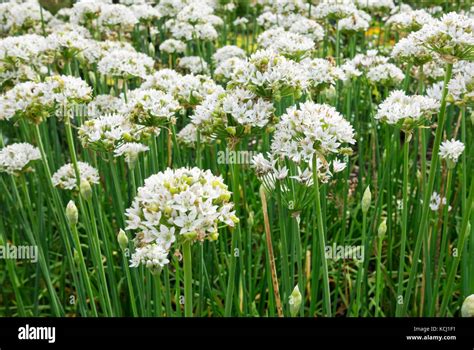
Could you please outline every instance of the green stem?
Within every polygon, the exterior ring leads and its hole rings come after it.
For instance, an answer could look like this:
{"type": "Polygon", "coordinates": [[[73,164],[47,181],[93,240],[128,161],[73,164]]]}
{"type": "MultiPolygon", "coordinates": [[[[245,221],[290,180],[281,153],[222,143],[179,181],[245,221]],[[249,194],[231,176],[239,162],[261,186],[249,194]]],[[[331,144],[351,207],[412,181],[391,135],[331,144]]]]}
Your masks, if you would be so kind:
{"type": "Polygon", "coordinates": [[[193,317],[193,306],[192,283],[192,269],[191,242],[187,241],[183,243],[183,252],[184,274],[184,289],[185,317],[193,317]]]}
{"type": "Polygon", "coordinates": [[[321,258],[323,278],[323,309],[326,316],[331,317],[331,308],[330,289],[328,272],[327,261],[325,257],[325,238],[321,206],[319,185],[319,181],[317,173],[317,158],[315,154],[313,157],[313,174],[315,202],[315,206],[317,222],[317,229],[319,248],[319,253],[321,258]]]}

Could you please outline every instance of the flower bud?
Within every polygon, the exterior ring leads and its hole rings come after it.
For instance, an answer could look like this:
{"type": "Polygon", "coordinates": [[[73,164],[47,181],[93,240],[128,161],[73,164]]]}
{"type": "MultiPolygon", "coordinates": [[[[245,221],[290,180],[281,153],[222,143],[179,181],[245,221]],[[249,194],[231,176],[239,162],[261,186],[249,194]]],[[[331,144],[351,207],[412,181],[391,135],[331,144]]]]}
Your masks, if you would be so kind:
{"type": "Polygon", "coordinates": [[[461,313],[462,317],[474,317],[474,294],[468,296],[463,303],[461,310],[461,313]]]}
{"type": "Polygon", "coordinates": [[[148,46],[149,54],[149,56],[154,57],[155,55],[155,48],[153,43],[151,41],[148,46]]]}
{"type": "Polygon", "coordinates": [[[294,289],[289,298],[290,312],[290,313],[292,317],[296,317],[298,315],[300,308],[302,300],[302,297],[297,284],[294,289]]]}
{"type": "Polygon", "coordinates": [[[379,226],[378,231],[378,235],[380,239],[383,239],[386,233],[387,229],[386,219],[383,219],[379,226]]]}
{"type": "Polygon", "coordinates": [[[74,202],[75,201],[70,200],[67,205],[66,210],[66,216],[71,226],[76,226],[78,221],[78,210],[74,202]]]}
{"type": "Polygon", "coordinates": [[[119,235],[118,233],[117,239],[121,249],[124,250],[128,247],[128,238],[125,232],[121,229],[120,228],[119,235]]]}
{"type": "Polygon", "coordinates": [[[92,189],[89,182],[86,180],[81,180],[80,187],[80,191],[81,195],[84,199],[88,201],[89,200],[92,198],[92,189]]]}
{"type": "Polygon", "coordinates": [[[364,214],[368,214],[367,213],[370,207],[371,201],[371,195],[370,186],[367,186],[366,190],[364,192],[362,200],[362,210],[364,214]]]}

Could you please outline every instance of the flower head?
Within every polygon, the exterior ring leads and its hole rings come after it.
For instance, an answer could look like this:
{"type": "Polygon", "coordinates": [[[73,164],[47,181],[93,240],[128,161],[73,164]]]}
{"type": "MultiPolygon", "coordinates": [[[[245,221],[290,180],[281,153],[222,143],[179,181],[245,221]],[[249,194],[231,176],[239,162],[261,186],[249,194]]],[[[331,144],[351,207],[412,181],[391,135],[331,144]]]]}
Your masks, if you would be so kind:
{"type": "Polygon", "coordinates": [[[440,146],[439,152],[439,156],[443,159],[447,160],[449,162],[453,163],[457,163],[459,156],[461,155],[465,148],[464,144],[462,142],[458,141],[453,138],[452,140],[447,140],[443,142],[440,146]]]}
{"type": "Polygon", "coordinates": [[[6,172],[13,175],[18,175],[23,172],[28,171],[30,163],[35,160],[41,159],[40,150],[36,147],[35,147],[28,143],[15,143],[0,149],[0,172],[6,172]]]}
{"type": "MultiPolygon", "coordinates": [[[[52,181],[53,185],[62,189],[70,190],[74,190],[78,191],[76,177],[74,167],[72,163],[69,163],[64,165],[54,173],[52,177],[52,181]]],[[[81,183],[86,181],[90,184],[99,184],[99,174],[97,170],[93,167],[87,163],[82,162],[78,162],[79,173],[81,178],[80,181],[81,183]]]]}

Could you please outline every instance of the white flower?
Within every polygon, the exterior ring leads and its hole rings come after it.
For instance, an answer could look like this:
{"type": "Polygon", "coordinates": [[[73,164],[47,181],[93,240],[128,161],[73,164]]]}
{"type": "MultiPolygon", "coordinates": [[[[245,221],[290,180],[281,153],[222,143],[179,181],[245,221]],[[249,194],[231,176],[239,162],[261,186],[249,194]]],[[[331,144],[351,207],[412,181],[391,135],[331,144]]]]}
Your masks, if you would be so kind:
{"type": "Polygon", "coordinates": [[[168,53],[184,53],[186,49],[186,44],[183,42],[179,40],[171,39],[167,39],[161,43],[159,47],[160,51],[162,51],[168,53]]]}
{"type": "Polygon", "coordinates": [[[407,38],[403,38],[393,47],[392,51],[391,56],[396,59],[408,62],[412,62],[416,64],[423,64],[429,61],[433,58],[433,53],[425,47],[421,45],[417,42],[416,33],[411,33],[407,38]]]}
{"type": "Polygon", "coordinates": [[[300,62],[306,71],[306,75],[309,81],[311,88],[317,91],[319,91],[330,86],[335,86],[337,81],[345,78],[344,73],[340,68],[335,66],[334,63],[330,62],[329,60],[317,58],[313,59],[307,58],[300,62]]]}
{"type": "Polygon", "coordinates": [[[220,48],[216,50],[217,51],[213,54],[212,58],[216,65],[218,65],[231,58],[238,58],[243,59],[247,56],[244,50],[234,45],[228,45],[220,48]]]}
{"type": "Polygon", "coordinates": [[[284,56],[297,59],[309,55],[316,45],[313,40],[303,35],[296,33],[286,31],[281,28],[274,28],[266,31],[259,35],[258,40],[259,46],[264,49],[270,49],[284,56]]]}
{"type": "Polygon", "coordinates": [[[123,144],[115,149],[114,153],[115,157],[124,156],[125,160],[129,165],[133,165],[135,162],[137,158],[139,153],[148,151],[149,147],[144,145],[140,143],[130,142],[123,144]]]}
{"type": "Polygon", "coordinates": [[[379,83],[385,85],[395,85],[401,82],[404,78],[404,73],[397,67],[393,64],[389,63],[378,65],[369,69],[367,73],[367,77],[370,82],[375,83],[379,83]]]}
{"type": "Polygon", "coordinates": [[[198,56],[186,56],[188,57],[183,57],[179,60],[178,67],[180,69],[193,74],[208,74],[209,72],[209,68],[207,63],[202,57],[198,56]]]}
{"type": "Polygon", "coordinates": [[[365,9],[372,12],[378,13],[382,13],[387,12],[395,8],[395,3],[391,0],[355,0],[356,4],[359,8],[365,9]]]}
{"type": "Polygon", "coordinates": [[[123,110],[125,104],[124,100],[114,96],[110,95],[96,95],[94,99],[88,104],[87,109],[88,116],[91,118],[96,118],[103,115],[110,114],[114,114],[118,113],[123,110]]]}
{"type": "MultiPolygon", "coordinates": [[[[76,177],[74,168],[72,163],[68,163],[60,168],[54,173],[52,177],[52,181],[53,185],[62,189],[71,190],[78,190],[77,185],[76,177]]],[[[81,162],[79,160],[78,165],[79,173],[81,178],[81,182],[85,180],[91,184],[99,184],[99,174],[97,170],[87,163],[81,162]]]]}
{"type": "Polygon", "coordinates": [[[101,74],[128,79],[136,77],[143,78],[152,70],[154,63],[152,58],[144,54],[123,49],[117,49],[110,52],[98,62],[98,69],[101,74]]]}
{"type": "MultiPolygon", "coordinates": [[[[181,168],[176,170],[168,169],[146,179],[144,186],[139,188],[131,207],[126,212],[128,229],[136,230],[137,234],[134,241],[137,248],[136,254],[140,255],[145,247],[162,247],[160,253],[164,256],[169,250],[173,242],[179,237],[180,241],[185,240],[201,241],[205,239],[213,240],[217,239],[217,228],[220,223],[233,226],[239,221],[231,210],[232,204],[229,200],[231,195],[221,178],[213,175],[209,170],[205,171],[197,168],[181,168]]],[[[134,266],[144,263],[143,259],[134,259],[134,266]]]]}
{"type": "Polygon", "coordinates": [[[324,38],[324,30],[322,26],[315,21],[301,16],[296,21],[292,21],[291,26],[287,29],[291,32],[299,34],[309,38],[316,42],[322,41],[324,38]]]}
{"type": "Polygon", "coordinates": [[[112,29],[118,31],[130,31],[133,29],[134,25],[138,23],[138,19],[137,18],[129,7],[119,4],[103,4],[101,7],[101,11],[98,20],[99,26],[104,29],[112,29]]]}
{"type": "Polygon", "coordinates": [[[148,89],[146,90],[139,89],[130,91],[128,102],[123,111],[132,122],[143,125],[156,126],[161,125],[174,117],[176,113],[181,108],[178,102],[170,95],[158,90],[148,89]]]}
{"type": "Polygon", "coordinates": [[[428,97],[418,95],[410,96],[406,95],[402,90],[397,90],[391,92],[388,98],[379,105],[375,118],[389,124],[399,124],[404,130],[410,130],[415,127],[421,125],[425,120],[429,120],[431,116],[439,111],[440,105],[439,101],[428,97]]]}
{"type": "Polygon", "coordinates": [[[130,267],[137,267],[142,265],[152,270],[159,270],[163,267],[169,263],[169,261],[167,257],[168,253],[161,245],[157,244],[150,244],[142,247],[138,247],[132,255],[130,262],[131,262],[130,267]]]}
{"type": "Polygon", "coordinates": [[[99,151],[110,151],[114,149],[124,142],[139,141],[152,134],[157,135],[159,134],[159,129],[157,128],[144,127],[133,124],[122,114],[106,114],[93,119],[86,120],[80,127],[78,131],[78,136],[84,148],[92,148],[99,151]]]}
{"type": "Polygon", "coordinates": [[[326,0],[320,2],[314,9],[314,16],[318,19],[333,19],[338,20],[349,16],[358,10],[357,9],[351,0],[344,0],[338,1],[330,0],[326,0]]]}
{"type": "Polygon", "coordinates": [[[362,11],[357,11],[347,17],[340,19],[337,24],[340,31],[345,32],[364,32],[368,30],[370,24],[371,16],[366,13],[362,11]]]}
{"type": "MultiPolygon", "coordinates": [[[[429,206],[432,211],[438,211],[441,204],[444,206],[447,203],[446,198],[440,196],[437,192],[433,192],[432,197],[431,195],[429,206]]],[[[451,208],[449,205],[448,210],[448,212],[451,208]]]]}
{"type": "Polygon", "coordinates": [[[344,119],[342,115],[337,112],[335,108],[324,104],[316,104],[312,102],[301,103],[298,109],[294,106],[287,109],[287,113],[281,116],[280,122],[276,125],[276,129],[271,146],[272,153],[286,157],[297,163],[302,162],[310,163],[314,156],[320,155],[325,156],[339,151],[340,146],[344,143],[354,144],[355,142],[353,129],[349,122],[344,119]]]}
{"type": "Polygon", "coordinates": [[[460,155],[461,155],[465,148],[464,144],[462,142],[458,141],[453,138],[452,140],[447,140],[443,142],[440,146],[439,152],[439,156],[443,159],[445,159],[451,162],[455,163],[457,162],[460,155]]]}
{"type": "Polygon", "coordinates": [[[252,92],[241,88],[237,88],[228,92],[224,97],[222,103],[222,108],[224,112],[231,115],[239,124],[244,125],[261,128],[265,126],[271,119],[274,108],[272,103],[259,98],[252,92]]]}
{"type": "Polygon", "coordinates": [[[429,13],[422,9],[418,10],[411,10],[397,13],[388,18],[386,25],[391,27],[396,30],[407,31],[413,31],[421,29],[423,25],[431,23],[434,19],[429,13]]]}
{"type": "Polygon", "coordinates": [[[0,172],[6,172],[13,175],[16,175],[24,171],[28,170],[28,167],[31,161],[41,159],[40,150],[36,147],[35,147],[28,143],[15,143],[0,149],[0,172]]]}
{"type": "Polygon", "coordinates": [[[453,76],[448,84],[448,97],[450,101],[460,104],[466,104],[470,102],[474,101],[474,62],[459,61],[453,69],[453,76]]]}
{"type": "Polygon", "coordinates": [[[474,56],[473,52],[474,42],[474,19],[453,12],[443,15],[441,19],[426,24],[417,32],[416,36],[420,45],[423,45],[438,53],[444,58],[451,62],[454,59],[472,59],[474,56]]]}

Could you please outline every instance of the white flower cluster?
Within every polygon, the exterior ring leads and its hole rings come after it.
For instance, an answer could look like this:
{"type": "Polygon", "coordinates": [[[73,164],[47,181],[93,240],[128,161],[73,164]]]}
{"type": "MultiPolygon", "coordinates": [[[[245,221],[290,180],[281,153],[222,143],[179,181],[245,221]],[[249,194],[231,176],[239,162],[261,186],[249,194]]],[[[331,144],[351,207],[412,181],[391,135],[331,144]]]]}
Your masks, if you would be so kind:
{"type": "Polygon", "coordinates": [[[247,63],[247,60],[237,57],[232,57],[223,61],[217,65],[214,71],[214,79],[217,81],[227,83],[233,76],[237,70],[244,68],[247,63]]]}
{"type": "Polygon", "coordinates": [[[400,83],[404,79],[405,75],[398,67],[393,64],[389,63],[379,65],[375,66],[369,69],[367,73],[367,77],[370,82],[375,84],[390,85],[396,85],[400,83]]]}
{"type": "Polygon", "coordinates": [[[126,162],[129,166],[133,168],[134,165],[139,154],[140,153],[145,152],[149,150],[149,147],[140,143],[133,142],[129,142],[121,145],[115,149],[114,153],[115,157],[125,156],[124,157],[124,158],[126,162]]]}
{"type": "Polygon", "coordinates": [[[18,175],[24,172],[29,170],[30,162],[36,160],[41,159],[41,155],[39,149],[35,147],[28,143],[15,143],[5,147],[0,150],[0,172],[4,172],[8,173],[12,175],[18,175]]]}
{"type": "MultiPolygon", "coordinates": [[[[53,185],[59,188],[67,190],[79,190],[77,187],[76,177],[74,167],[72,163],[69,163],[64,165],[55,172],[52,177],[52,181],[53,185]]],[[[78,167],[81,180],[80,182],[86,181],[90,184],[98,184],[100,179],[98,171],[93,167],[87,163],[83,162],[78,162],[78,167]]]]}
{"type": "Polygon", "coordinates": [[[441,158],[453,163],[457,163],[458,160],[460,156],[463,152],[465,148],[464,144],[460,141],[458,141],[453,138],[452,140],[447,140],[441,143],[439,150],[439,155],[441,158]]]}
{"type": "Polygon", "coordinates": [[[318,19],[340,20],[340,19],[348,17],[358,11],[352,0],[343,0],[339,1],[329,0],[324,0],[319,3],[314,9],[314,16],[318,19]]]}
{"type": "Polygon", "coordinates": [[[28,31],[41,27],[42,20],[46,23],[52,19],[51,13],[44,9],[40,12],[40,3],[36,0],[26,0],[28,1],[18,2],[11,1],[0,4],[0,30],[5,33],[12,34],[23,31],[28,31]]]}
{"type": "Polygon", "coordinates": [[[313,40],[303,35],[286,31],[284,29],[277,27],[279,28],[269,29],[258,36],[258,43],[261,48],[273,50],[275,52],[287,57],[298,60],[304,56],[310,55],[315,46],[315,44],[313,40]]]}
{"type": "Polygon", "coordinates": [[[181,9],[177,14],[175,19],[171,19],[166,22],[166,26],[170,29],[172,36],[176,39],[187,41],[197,39],[206,41],[210,40],[214,40],[219,36],[215,27],[221,26],[223,22],[221,18],[213,14],[214,9],[206,4],[199,1],[193,1],[181,9]]]}
{"type": "Polygon", "coordinates": [[[128,119],[133,123],[150,126],[160,126],[170,121],[181,108],[177,100],[175,100],[173,96],[162,91],[151,89],[137,89],[130,92],[129,99],[124,110],[124,112],[128,119]]]}
{"type": "Polygon", "coordinates": [[[273,104],[259,97],[254,93],[248,90],[241,88],[236,88],[225,93],[215,93],[207,97],[201,105],[197,106],[195,113],[191,117],[192,123],[194,123],[203,135],[208,136],[216,135],[220,137],[236,136],[240,136],[244,133],[249,134],[253,128],[263,128],[269,123],[273,116],[274,109],[273,104]]]}
{"type": "Polygon", "coordinates": [[[245,59],[246,55],[245,51],[237,46],[233,45],[226,45],[216,50],[216,51],[212,56],[213,61],[216,65],[217,66],[228,60],[228,59],[235,58],[245,59]]]}
{"type": "Polygon", "coordinates": [[[276,125],[276,129],[271,146],[272,153],[279,156],[287,157],[291,160],[297,163],[303,162],[310,163],[314,157],[320,155],[324,157],[333,153],[338,153],[341,144],[345,143],[354,144],[354,132],[351,125],[334,107],[323,104],[316,104],[312,102],[301,103],[298,109],[294,106],[287,109],[287,112],[281,116],[280,122],[276,125]]]}
{"type": "Polygon", "coordinates": [[[287,30],[294,33],[302,35],[311,39],[316,42],[321,42],[324,38],[324,30],[322,26],[315,21],[311,19],[302,16],[298,16],[298,17],[290,22],[291,24],[287,30]]]}
{"type": "Polygon", "coordinates": [[[0,40],[0,61],[11,61],[15,62],[18,60],[24,63],[30,63],[37,58],[37,56],[47,50],[47,44],[45,38],[36,34],[25,34],[27,35],[15,36],[10,36],[0,40]]]}
{"type": "Polygon", "coordinates": [[[419,44],[416,37],[416,31],[407,37],[402,39],[396,43],[392,50],[391,55],[393,58],[404,62],[409,62],[417,65],[425,64],[433,59],[433,52],[427,48],[419,44]]]}
{"type": "Polygon", "coordinates": [[[366,12],[362,11],[356,11],[351,15],[347,17],[340,19],[337,24],[340,31],[343,32],[347,32],[351,33],[358,32],[364,32],[368,30],[370,23],[371,17],[366,12]]]}
{"type": "Polygon", "coordinates": [[[35,123],[39,123],[51,115],[53,106],[56,105],[60,108],[66,108],[68,104],[86,102],[90,101],[92,90],[82,79],[74,77],[54,75],[56,76],[47,77],[45,81],[40,83],[30,82],[21,83],[16,85],[0,97],[0,120],[4,119],[8,120],[16,116],[20,117],[35,123]]]}
{"type": "Polygon", "coordinates": [[[118,49],[110,52],[98,62],[98,69],[100,73],[109,76],[127,79],[134,78],[145,78],[151,71],[155,61],[150,57],[142,53],[135,52],[125,49],[118,49]]]}
{"type": "Polygon", "coordinates": [[[89,118],[96,118],[104,115],[111,114],[116,114],[124,110],[125,104],[124,100],[115,96],[109,95],[103,94],[105,95],[96,95],[94,99],[88,104],[87,109],[87,113],[89,118]]]}
{"type": "Polygon", "coordinates": [[[143,187],[139,188],[130,208],[126,210],[127,224],[127,229],[136,231],[136,236],[134,240],[136,250],[132,257],[132,267],[143,263],[146,267],[153,268],[163,267],[167,263],[164,252],[168,252],[175,241],[182,242],[183,240],[200,241],[207,239],[213,241],[218,238],[218,225],[222,224],[234,227],[238,220],[233,211],[233,203],[229,202],[231,195],[221,177],[214,176],[209,170],[202,170],[198,168],[181,168],[176,170],[168,169],[146,179],[143,187]]]}
{"type": "Polygon", "coordinates": [[[165,53],[171,54],[180,53],[184,53],[186,49],[186,44],[183,42],[179,40],[173,39],[167,39],[161,43],[159,47],[160,51],[167,52],[165,53]]]}
{"type": "Polygon", "coordinates": [[[388,124],[401,126],[404,131],[410,131],[415,127],[423,124],[425,120],[429,120],[431,116],[439,111],[440,105],[439,101],[428,97],[419,95],[409,96],[399,89],[391,92],[388,98],[379,105],[375,118],[388,124]]]}
{"type": "Polygon", "coordinates": [[[455,103],[460,104],[468,104],[474,102],[474,62],[459,61],[455,66],[453,70],[454,74],[448,84],[448,100],[455,103]]]}
{"type": "Polygon", "coordinates": [[[344,71],[340,68],[336,67],[334,63],[330,61],[325,59],[315,58],[314,59],[306,58],[301,63],[305,69],[306,73],[310,86],[311,90],[318,92],[326,88],[331,86],[335,86],[337,81],[345,79],[344,71]]]}
{"type": "Polygon", "coordinates": [[[187,57],[183,57],[179,60],[178,67],[178,68],[188,73],[195,74],[195,75],[202,74],[209,74],[209,68],[207,63],[202,57],[198,56],[185,56],[187,57]]]}
{"type": "Polygon", "coordinates": [[[433,21],[423,26],[416,34],[419,45],[426,46],[438,53],[444,58],[450,61],[458,59],[474,59],[474,19],[452,12],[442,16],[439,20],[433,21]]]}
{"type": "Polygon", "coordinates": [[[341,67],[345,73],[347,79],[354,78],[360,76],[365,73],[371,68],[375,67],[375,66],[384,64],[388,62],[389,58],[384,56],[379,55],[378,50],[369,50],[364,54],[356,54],[353,59],[346,61],[341,67]]]}
{"type": "Polygon", "coordinates": [[[355,0],[356,5],[360,8],[368,11],[373,13],[382,14],[391,10],[395,8],[395,4],[393,0],[355,0]]]}
{"type": "Polygon", "coordinates": [[[399,31],[408,31],[406,32],[416,31],[422,28],[425,24],[429,24],[434,20],[432,16],[427,12],[422,9],[420,10],[416,10],[404,11],[394,14],[387,19],[386,24],[392,28],[399,31]]]}
{"type": "Polygon", "coordinates": [[[207,76],[190,74],[186,75],[182,75],[171,69],[162,69],[147,77],[141,87],[141,89],[156,89],[172,95],[180,104],[184,108],[194,107],[202,102],[205,98],[207,96],[214,93],[223,91],[222,87],[216,84],[214,80],[207,76]]]}
{"type": "Polygon", "coordinates": [[[92,119],[86,120],[80,127],[78,131],[78,135],[83,147],[90,148],[100,151],[109,151],[113,150],[120,145],[127,142],[138,141],[145,139],[151,134],[158,135],[160,130],[157,128],[141,127],[137,125],[130,123],[128,119],[122,114],[108,114],[92,119]]]}
{"type": "Polygon", "coordinates": [[[271,50],[259,50],[253,54],[245,64],[239,65],[233,74],[231,83],[232,85],[243,86],[263,97],[273,97],[277,100],[282,96],[292,95],[293,94],[297,96],[308,89],[309,85],[309,81],[305,67],[301,64],[278,54],[271,50]]]}

